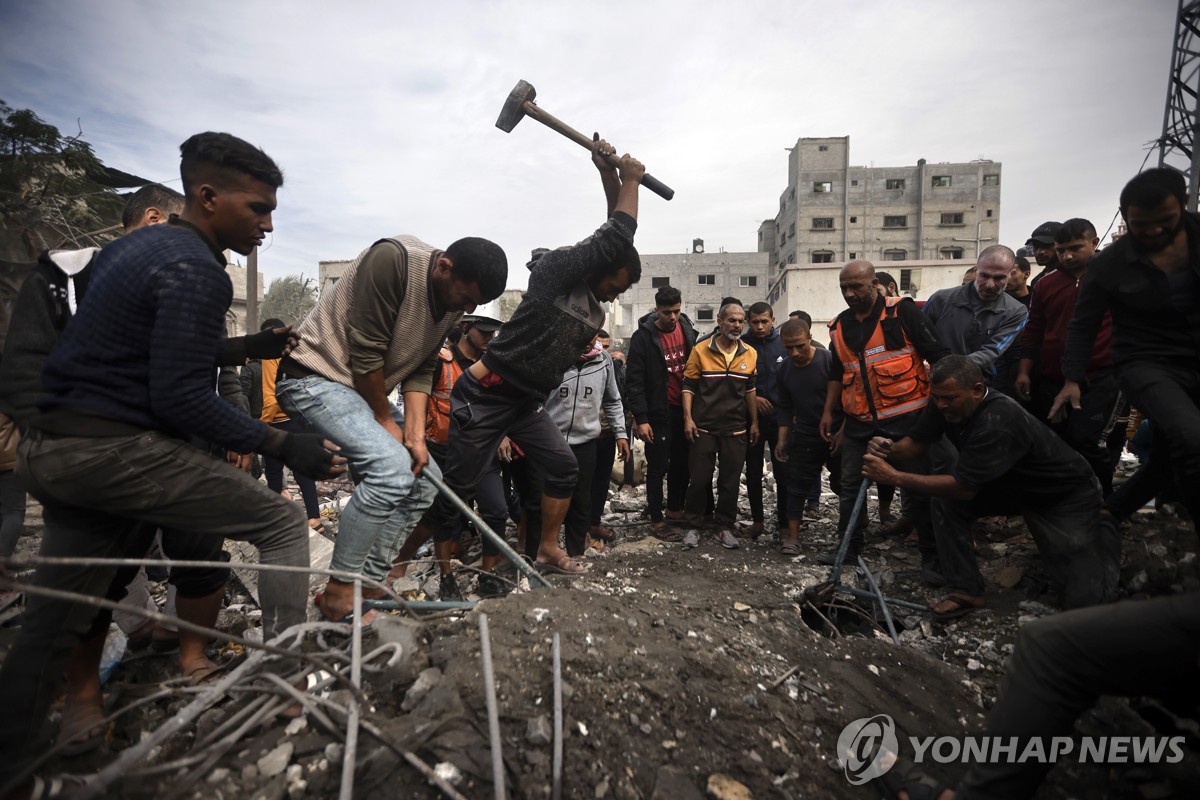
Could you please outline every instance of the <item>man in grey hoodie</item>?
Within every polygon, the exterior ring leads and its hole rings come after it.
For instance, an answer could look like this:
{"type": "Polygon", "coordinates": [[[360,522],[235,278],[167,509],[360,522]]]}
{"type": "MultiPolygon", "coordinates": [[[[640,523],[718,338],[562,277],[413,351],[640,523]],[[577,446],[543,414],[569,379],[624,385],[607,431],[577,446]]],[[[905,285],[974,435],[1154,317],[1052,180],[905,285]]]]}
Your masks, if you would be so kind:
{"type": "Polygon", "coordinates": [[[585,552],[591,505],[592,479],[596,465],[596,448],[600,430],[600,414],[602,410],[614,434],[621,461],[628,460],[630,450],[624,419],[624,412],[612,359],[593,339],[588,348],[574,365],[567,369],[557,390],[548,397],[546,403],[547,412],[564,436],[579,465],[579,474],[565,518],[565,537],[567,553],[574,558],[585,552]]]}

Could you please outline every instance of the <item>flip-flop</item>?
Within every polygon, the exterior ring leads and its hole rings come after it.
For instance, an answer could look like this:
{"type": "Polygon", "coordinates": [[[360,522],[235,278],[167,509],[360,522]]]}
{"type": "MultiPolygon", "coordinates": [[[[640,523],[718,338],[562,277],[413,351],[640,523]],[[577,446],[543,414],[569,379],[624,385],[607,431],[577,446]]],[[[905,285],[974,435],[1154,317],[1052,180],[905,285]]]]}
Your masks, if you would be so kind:
{"type": "Polygon", "coordinates": [[[589,570],[575,559],[564,553],[555,563],[535,561],[534,568],[541,574],[555,574],[573,577],[588,574],[589,570]]]}
{"type": "Polygon", "coordinates": [[[780,554],[787,556],[799,556],[801,551],[798,540],[785,540],[780,547],[780,554]]]}
{"type": "Polygon", "coordinates": [[[964,594],[960,592],[951,592],[941,599],[929,604],[930,610],[934,619],[939,620],[948,620],[958,618],[986,607],[986,599],[982,597],[977,597],[964,594]]]}

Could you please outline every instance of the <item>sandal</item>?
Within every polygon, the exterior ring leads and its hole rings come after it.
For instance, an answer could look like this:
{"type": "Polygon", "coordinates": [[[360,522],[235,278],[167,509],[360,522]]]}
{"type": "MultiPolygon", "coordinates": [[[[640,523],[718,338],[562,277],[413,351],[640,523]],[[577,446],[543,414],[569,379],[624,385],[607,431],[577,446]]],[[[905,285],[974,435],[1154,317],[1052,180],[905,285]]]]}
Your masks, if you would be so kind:
{"type": "Polygon", "coordinates": [[[683,537],[683,533],[666,522],[661,520],[656,522],[652,522],[650,526],[651,533],[653,537],[661,541],[669,543],[677,543],[681,541],[683,537]]]}
{"type": "Polygon", "coordinates": [[[587,574],[589,569],[564,552],[553,562],[545,562],[535,561],[534,568],[541,574],[556,574],[570,576],[577,576],[587,574]]]}
{"type": "Polygon", "coordinates": [[[986,599],[982,596],[973,596],[958,592],[951,592],[941,599],[929,604],[933,618],[937,620],[948,620],[958,618],[977,610],[986,607],[986,599]]]}
{"type": "Polygon", "coordinates": [[[923,771],[913,762],[899,755],[895,755],[893,765],[883,774],[872,781],[883,793],[886,798],[898,800],[901,792],[905,792],[909,800],[937,800],[942,793],[951,787],[923,771]]]}
{"type": "Polygon", "coordinates": [[[104,716],[103,709],[98,705],[89,704],[78,709],[64,707],[56,743],[63,743],[59,751],[65,756],[71,757],[90,752],[101,746],[109,735],[109,726],[103,724],[104,716]]]}
{"type": "Polygon", "coordinates": [[[224,666],[210,662],[206,664],[182,673],[189,687],[197,688],[206,686],[216,681],[221,674],[225,670],[224,666]]]}
{"type": "Polygon", "coordinates": [[[800,555],[800,548],[798,540],[794,539],[787,539],[781,544],[780,551],[781,554],[787,556],[796,556],[800,555]]]}

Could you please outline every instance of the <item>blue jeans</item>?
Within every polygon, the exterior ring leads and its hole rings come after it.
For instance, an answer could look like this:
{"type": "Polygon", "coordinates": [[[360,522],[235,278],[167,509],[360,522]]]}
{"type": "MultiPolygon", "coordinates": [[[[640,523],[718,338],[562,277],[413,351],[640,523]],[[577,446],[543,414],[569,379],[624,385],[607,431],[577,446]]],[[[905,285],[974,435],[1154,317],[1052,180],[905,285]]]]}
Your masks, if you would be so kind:
{"type": "MultiPolygon", "coordinates": [[[[316,375],[300,378],[281,377],[276,387],[277,400],[290,418],[301,420],[312,430],[339,444],[356,482],[355,492],[341,516],[330,569],[361,574],[376,580],[384,579],[405,540],[437,495],[432,482],[414,479],[409,451],[375,421],[373,413],[365,400],[355,389],[316,375]]],[[[392,405],[393,420],[403,428],[404,422],[401,412],[392,405]]],[[[442,475],[438,467],[432,460],[425,468],[438,478],[442,475]]]]}

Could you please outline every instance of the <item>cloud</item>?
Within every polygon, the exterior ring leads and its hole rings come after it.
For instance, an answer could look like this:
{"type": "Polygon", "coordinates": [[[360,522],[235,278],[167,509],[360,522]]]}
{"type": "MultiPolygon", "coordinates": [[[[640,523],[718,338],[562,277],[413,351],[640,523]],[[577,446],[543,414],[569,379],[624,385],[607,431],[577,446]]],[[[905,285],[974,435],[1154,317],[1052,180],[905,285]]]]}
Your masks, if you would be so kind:
{"type": "MultiPolygon", "coordinates": [[[[1159,135],[1174,17],[1172,4],[1099,4],[1078,0],[992,4],[930,0],[903,3],[760,0],[735,4],[619,0],[594,7],[520,0],[432,3],[218,2],[166,5],[114,0],[101,4],[53,0],[0,7],[7,42],[0,59],[9,105],[28,107],[66,131],[77,123],[106,163],[151,178],[177,182],[178,143],[198,130],[227,130],[265,147],[287,174],[274,235],[260,262],[267,277],[316,272],[318,260],[351,257],[377,238],[405,232],[442,246],[466,234],[493,237],[519,266],[533,247],[577,242],[603,220],[603,196],[584,150],[528,119],[507,135],[493,127],[500,105],[519,77],[535,84],[541,106],[588,134],[596,129],[678,191],[670,204],[644,192],[638,238],[642,252],[683,252],[697,236],[711,249],[754,250],[760,220],[773,217],[787,181],[787,149],[801,136],[851,135],[851,162],[878,166],[990,158],[1003,163],[1002,240],[1017,245],[1043,219],[1085,215],[1104,229],[1120,188],[1143,161],[1142,144],[1159,135]]],[[[524,285],[524,269],[510,270],[510,284],[524,285]]]]}

